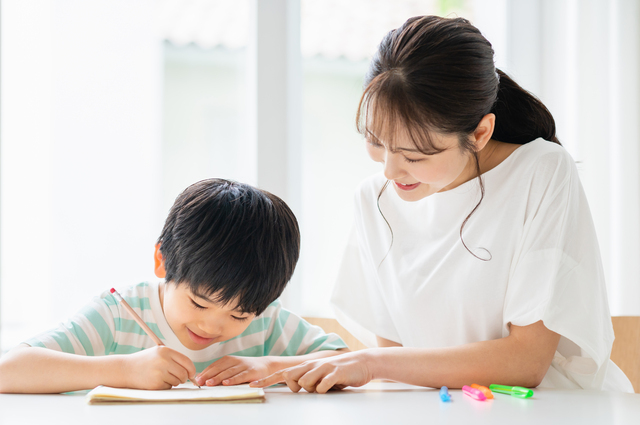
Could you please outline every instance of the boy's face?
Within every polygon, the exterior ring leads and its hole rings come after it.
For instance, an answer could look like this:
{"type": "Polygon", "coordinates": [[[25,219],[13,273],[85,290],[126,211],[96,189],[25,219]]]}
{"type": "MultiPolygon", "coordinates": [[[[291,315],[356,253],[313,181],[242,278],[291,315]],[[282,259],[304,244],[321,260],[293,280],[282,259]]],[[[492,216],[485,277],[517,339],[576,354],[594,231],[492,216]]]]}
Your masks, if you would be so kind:
{"type": "Polygon", "coordinates": [[[232,303],[224,306],[192,293],[186,285],[176,285],[170,282],[161,284],[159,290],[161,304],[167,321],[173,331],[183,345],[192,350],[198,350],[203,349],[213,344],[230,339],[240,334],[248,327],[255,315],[238,311],[232,303]]]}

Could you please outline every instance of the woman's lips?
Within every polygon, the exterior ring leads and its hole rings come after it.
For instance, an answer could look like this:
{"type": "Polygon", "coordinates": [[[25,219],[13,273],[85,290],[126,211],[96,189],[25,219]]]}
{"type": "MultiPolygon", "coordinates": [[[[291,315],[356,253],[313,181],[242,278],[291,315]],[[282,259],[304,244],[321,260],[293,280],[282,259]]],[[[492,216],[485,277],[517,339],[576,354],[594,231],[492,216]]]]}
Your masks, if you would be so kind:
{"type": "Polygon", "coordinates": [[[215,340],[217,338],[205,338],[198,335],[193,332],[188,328],[187,329],[189,336],[194,343],[201,345],[209,344],[215,340]]]}
{"type": "Polygon", "coordinates": [[[402,190],[407,191],[413,190],[413,189],[417,188],[420,184],[420,182],[419,182],[412,184],[406,185],[401,183],[395,182],[394,182],[396,186],[397,187],[402,190]]]}

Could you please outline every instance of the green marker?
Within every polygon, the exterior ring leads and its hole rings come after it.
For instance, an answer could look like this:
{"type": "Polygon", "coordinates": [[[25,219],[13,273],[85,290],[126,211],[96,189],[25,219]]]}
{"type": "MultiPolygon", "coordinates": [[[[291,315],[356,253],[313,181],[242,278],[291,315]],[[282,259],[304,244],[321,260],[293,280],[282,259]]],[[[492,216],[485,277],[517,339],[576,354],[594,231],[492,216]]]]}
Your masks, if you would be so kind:
{"type": "Polygon", "coordinates": [[[529,398],[533,396],[533,390],[527,388],[516,386],[507,386],[492,384],[488,387],[491,391],[505,394],[509,394],[512,396],[520,398],[529,398]]]}

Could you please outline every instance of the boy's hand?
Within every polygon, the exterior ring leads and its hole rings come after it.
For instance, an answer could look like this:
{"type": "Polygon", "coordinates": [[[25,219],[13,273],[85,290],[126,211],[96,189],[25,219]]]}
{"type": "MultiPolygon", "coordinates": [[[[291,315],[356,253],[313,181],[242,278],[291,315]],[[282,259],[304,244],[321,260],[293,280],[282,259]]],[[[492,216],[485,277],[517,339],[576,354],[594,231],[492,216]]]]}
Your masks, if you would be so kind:
{"type": "Polygon", "coordinates": [[[350,352],[345,354],[318,360],[308,361],[296,366],[279,371],[266,378],[251,383],[251,387],[266,387],[284,381],[293,392],[297,392],[303,388],[308,392],[325,393],[332,389],[342,389],[348,386],[358,387],[370,382],[372,376],[362,352],[350,352]]]}
{"type": "Polygon", "coordinates": [[[125,356],[124,355],[122,360],[123,364],[122,372],[124,382],[126,382],[128,388],[154,390],[169,389],[187,381],[191,375],[192,378],[196,372],[194,364],[189,358],[178,352],[165,346],[158,346],[125,356]]]}
{"type": "Polygon", "coordinates": [[[271,374],[271,360],[267,357],[247,357],[225,356],[210,365],[196,377],[198,385],[205,385],[210,386],[221,385],[236,385],[261,379],[271,374]]]}

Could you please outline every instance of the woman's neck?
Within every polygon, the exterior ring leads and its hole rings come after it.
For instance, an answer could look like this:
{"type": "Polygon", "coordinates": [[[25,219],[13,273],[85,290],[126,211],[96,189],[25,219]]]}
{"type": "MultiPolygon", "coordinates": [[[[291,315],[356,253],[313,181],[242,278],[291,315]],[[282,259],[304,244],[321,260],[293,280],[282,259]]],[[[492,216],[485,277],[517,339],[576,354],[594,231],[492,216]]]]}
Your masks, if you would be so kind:
{"type": "MultiPolygon", "coordinates": [[[[513,153],[521,145],[504,143],[491,139],[482,150],[478,152],[478,159],[481,175],[489,171],[497,166],[513,153]]],[[[439,192],[448,191],[476,178],[478,175],[475,158],[469,154],[469,159],[465,168],[456,181],[439,192]]]]}

